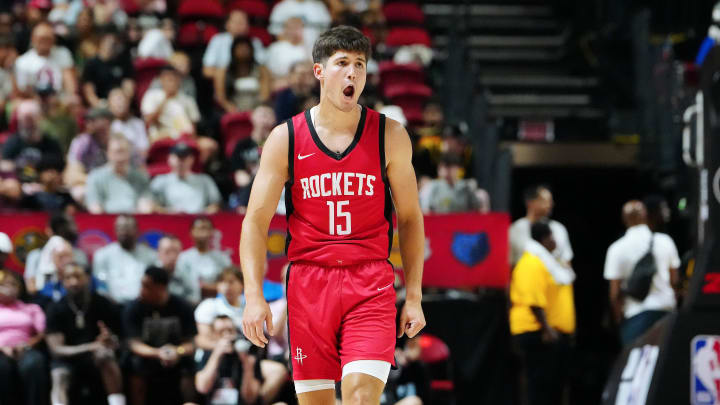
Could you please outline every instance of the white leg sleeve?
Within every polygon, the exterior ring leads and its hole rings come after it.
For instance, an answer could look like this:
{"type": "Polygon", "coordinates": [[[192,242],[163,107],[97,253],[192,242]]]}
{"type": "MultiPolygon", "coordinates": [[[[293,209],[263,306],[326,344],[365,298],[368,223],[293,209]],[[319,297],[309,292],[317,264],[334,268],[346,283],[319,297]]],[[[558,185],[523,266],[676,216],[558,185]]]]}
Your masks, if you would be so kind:
{"type": "Polygon", "coordinates": [[[379,379],[385,384],[387,381],[391,366],[389,362],[377,360],[358,360],[347,363],[343,368],[342,373],[342,378],[351,373],[361,373],[373,376],[379,379]]]}
{"type": "Polygon", "coordinates": [[[335,381],[328,379],[317,379],[315,380],[298,380],[294,381],[295,389],[297,394],[314,391],[330,389],[335,390],[335,381]]]}

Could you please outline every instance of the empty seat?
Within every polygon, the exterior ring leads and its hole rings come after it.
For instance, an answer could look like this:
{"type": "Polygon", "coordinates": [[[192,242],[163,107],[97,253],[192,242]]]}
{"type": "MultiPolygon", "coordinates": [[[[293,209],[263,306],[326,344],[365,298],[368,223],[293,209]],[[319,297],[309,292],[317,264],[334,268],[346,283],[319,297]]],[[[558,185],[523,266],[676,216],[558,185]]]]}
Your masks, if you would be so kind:
{"type": "Polygon", "coordinates": [[[239,9],[245,12],[251,20],[257,21],[262,20],[267,21],[270,15],[270,10],[266,2],[261,0],[236,0],[231,2],[226,6],[226,10],[228,11],[239,9]]]}
{"type": "Polygon", "coordinates": [[[250,137],[253,128],[251,120],[251,112],[247,111],[242,112],[230,113],[224,115],[221,121],[221,130],[224,146],[225,156],[230,157],[235,147],[240,140],[250,137]]]}
{"type": "Polygon", "coordinates": [[[167,65],[167,61],[163,59],[151,58],[145,58],[141,59],[136,59],[134,63],[134,78],[136,82],[136,91],[135,95],[138,106],[141,102],[142,98],[149,87],[152,81],[160,72],[163,67],[167,65]]]}
{"type": "Polygon", "coordinates": [[[212,0],[183,0],[178,8],[177,13],[181,20],[185,20],[209,18],[221,19],[225,17],[225,12],[219,2],[212,0]]]}
{"type": "Polygon", "coordinates": [[[421,9],[417,4],[409,2],[394,2],[383,5],[383,13],[389,26],[406,25],[413,25],[422,26],[425,20],[424,15],[421,9]]]}
{"type": "Polygon", "coordinates": [[[425,29],[416,27],[392,27],[390,30],[386,39],[386,45],[393,47],[397,47],[407,45],[412,45],[417,44],[431,47],[431,41],[429,35],[425,29]]]}

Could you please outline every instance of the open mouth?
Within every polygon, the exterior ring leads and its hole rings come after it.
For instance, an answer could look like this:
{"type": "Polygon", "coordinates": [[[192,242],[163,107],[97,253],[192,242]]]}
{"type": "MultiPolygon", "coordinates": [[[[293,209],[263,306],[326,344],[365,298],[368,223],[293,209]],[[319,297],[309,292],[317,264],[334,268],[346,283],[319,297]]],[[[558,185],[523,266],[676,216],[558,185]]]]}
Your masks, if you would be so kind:
{"type": "Polygon", "coordinates": [[[349,85],[343,89],[343,94],[347,97],[351,98],[354,96],[355,90],[354,86],[353,85],[349,85]]]}

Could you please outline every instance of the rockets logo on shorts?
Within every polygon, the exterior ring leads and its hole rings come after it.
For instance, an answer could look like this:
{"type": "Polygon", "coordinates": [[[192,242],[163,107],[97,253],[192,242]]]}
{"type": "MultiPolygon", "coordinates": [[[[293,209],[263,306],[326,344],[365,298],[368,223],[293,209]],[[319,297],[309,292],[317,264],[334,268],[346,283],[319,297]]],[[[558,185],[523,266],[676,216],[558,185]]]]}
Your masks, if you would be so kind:
{"type": "Polygon", "coordinates": [[[691,341],[691,405],[720,405],[720,336],[714,335],[698,335],[691,341]]]}
{"type": "Polygon", "coordinates": [[[296,350],[296,354],[294,358],[301,366],[303,364],[303,360],[307,358],[307,356],[302,353],[302,349],[299,347],[297,347],[296,350]]]}

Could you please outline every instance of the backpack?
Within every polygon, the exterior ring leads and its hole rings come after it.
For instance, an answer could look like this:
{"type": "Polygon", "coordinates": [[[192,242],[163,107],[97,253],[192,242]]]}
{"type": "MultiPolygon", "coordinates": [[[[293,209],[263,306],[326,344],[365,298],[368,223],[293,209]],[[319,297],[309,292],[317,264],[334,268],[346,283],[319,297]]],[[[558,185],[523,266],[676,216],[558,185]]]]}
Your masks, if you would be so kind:
{"type": "Polygon", "coordinates": [[[631,274],[628,278],[623,281],[622,286],[622,291],[627,295],[639,301],[643,301],[649,293],[653,277],[657,271],[656,261],[653,254],[653,244],[654,234],[651,234],[650,245],[647,253],[641,257],[639,261],[635,265],[631,274]]]}

